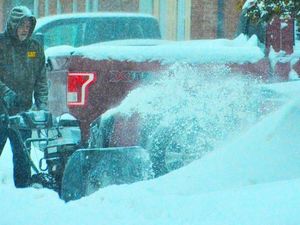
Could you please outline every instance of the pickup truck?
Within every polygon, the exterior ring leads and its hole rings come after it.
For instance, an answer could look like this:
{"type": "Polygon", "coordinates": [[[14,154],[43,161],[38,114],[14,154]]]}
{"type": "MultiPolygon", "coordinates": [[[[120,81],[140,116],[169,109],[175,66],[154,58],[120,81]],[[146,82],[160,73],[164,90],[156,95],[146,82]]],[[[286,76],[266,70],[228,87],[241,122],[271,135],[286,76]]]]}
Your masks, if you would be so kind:
{"type": "MultiPolygon", "coordinates": [[[[172,155],[178,155],[182,149],[175,146],[183,146],[175,142],[169,142],[167,135],[176,132],[172,128],[164,127],[160,130],[159,135],[152,133],[159,124],[154,124],[149,131],[141,122],[145,120],[139,112],[131,112],[129,116],[119,111],[119,106],[128,94],[147,83],[158,80],[162,77],[174,76],[174,65],[181,65],[177,68],[187,68],[186,75],[193,71],[198,71],[199,75],[205,74],[209,77],[214,77],[212,73],[219,73],[212,68],[221,68],[227,75],[236,74],[255,77],[260,80],[267,82],[273,79],[272,62],[257,44],[257,38],[254,36],[249,39],[242,35],[233,40],[222,39],[216,40],[201,40],[177,42],[161,40],[158,22],[154,17],[148,15],[132,14],[101,14],[85,15],[78,18],[74,15],[64,15],[51,19],[45,19],[38,23],[35,33],[43,33],[46,51],[48,68],[48,75],[50,82],[50,111],[57,115],[64,113],[69,113],[79,120],[81,125],[83,145],[95,148],[129,146],[140,146],[151,151],[161,152],[161,154],[151,154],[157,176],[182,165],[183,160],[175,160],[172,166],[166,168],[159,164],[164,164],[166,151],[160,149],[169,149],[173,151],[172,155]],[[59,27],[67,26],[70,21],[71,25],[68,29],[59,27]],[[53,33],[59,35],[52,38],[53,33]],[[63,34],[63,38],[58,38],[63,34]]],[[[143,95],[143,91],[131,100],[139,103],[139,96],[143,95]]],[[[184,117],[176,122],[177,127],[184,123],[184,117]]],[[[191,126],[192,130],[200,130],[203,128],[191,126]]],[[[299,70],[299,65],[295,63],[295,71],[299,70]]],[[[202,143],[205,149],[209,149],[206,143],[202,143]]],[[[161,91],[159,98],[163,98],[164,93],[161,91]]],[[[194,121],[196,118],[190,118],[185,121],[194,121]]],[[[180,140],[179,136],[173,135],[175,139],[180,140]]],[[[184,153],[181,158],[187,157],[184,153]]]]}
{"type": "MultiPolygon", "coordinates": [[[[50,81],[50,108],[57,116],[63,112],[68,112],[75,116],[80,122],[83,133],[83,140],[87,140],[89,127],[90,123],[107,110],[119,104],[127,95],[132,90],[143,82],[153,78],[159,76],[160,72],[168,70],[169,66],[180,61],[191,63],[200,62],[199,66],[209,63],[211,59],[205,56],[205,46],[198,49],[194,47],[194,42],[183,51],[180,45],[173,43],[167,43],[161,40],[139,40],[117,41],[84,46],[72,51],[72,55],[52,57],[49,53],[48,60],[48,74],[50,81]],[[173,51],[178,52],[172,58],[173,51]],[[191,55],[187,59],[185,55],[191,55]],[[200,52],[196,55],[197,50],[200,52]]],[[[220,52],[213,58],[222,57],[224,62],[216,60],[215,64],[225,64],[230,67],[233,71],[240,71],[247,74],[248,73],[259,74],[264,80],[268,75],[269,62],[264,59],[263,55],[258,49],[254,47],[254,52],[250,53],[244,58],[246,64],[239,64],[239,60],[234,60],[227,56],[226,49],[219,51],[217,44],[214,49],[220,52]],[[253,57],[260,57],[256,64],[250,63],[253,57]]],[[[238,51],[239,47],[235,48],[233,46],[231,50],[238,51]]]]}

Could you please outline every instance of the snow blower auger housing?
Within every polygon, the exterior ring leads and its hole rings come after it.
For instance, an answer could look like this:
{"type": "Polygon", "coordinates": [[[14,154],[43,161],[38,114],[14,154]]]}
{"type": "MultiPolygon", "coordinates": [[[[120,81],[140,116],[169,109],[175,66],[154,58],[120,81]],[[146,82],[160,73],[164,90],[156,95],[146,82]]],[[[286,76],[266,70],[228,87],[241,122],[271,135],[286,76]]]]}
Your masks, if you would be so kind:
{"type": "Polygon", "coordinates": [[[75,200],[92,193],[101,188],[109,185],[131,183],[152,178],[152,167],[149,155],[146,150],[138,146],[106,148],[81,148],[81,132],[79,126],[79,122],[71,114],[64,114],[54,120],[50,112],[46,111],[29,111],[8,118],[8,128],[14,130],[18,137],[19,141],[23,144],[23,148],[34,172],[33,177],[33,182],[56,191],[62,199],[66,201],[75,200]],[[31,130],[33,135],[23,142],[20,133],[21,129],[31,130]],[[32,159],[31,152],[33,145],[37,149],[41,156],[39,160],[32,159]]]}
{"type": "Polygon", "coordinates": [[[148,152],[143,148],[139,146],[131,146],[129,147],[96,148],[94,149],[79,149],[71,156],[66,166],[62,181],[61,194],[61,198],[66,201],[79,199],[80,198],[91,194],[101,188],[111,185],[128,184],[153,178],[152,165],[148,152]]]}

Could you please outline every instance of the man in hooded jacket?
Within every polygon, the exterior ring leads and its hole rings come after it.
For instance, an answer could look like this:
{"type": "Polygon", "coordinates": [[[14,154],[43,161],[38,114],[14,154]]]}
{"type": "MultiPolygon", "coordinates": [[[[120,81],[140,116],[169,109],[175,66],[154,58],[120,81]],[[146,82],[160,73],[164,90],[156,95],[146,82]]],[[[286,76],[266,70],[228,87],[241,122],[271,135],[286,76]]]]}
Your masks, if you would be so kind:
{"type": "MultiPolygon", "coordinates": [[[[8,18],[5,32],[0,34],[0,100],[2,100],[2,111],[0,114],[13,115],[34,108],[38,110],[47,110],[48,93],[47,80],[45,68],[45,58],[43,48],[39,43],[31,38],[34,29],[36,24],[36,20],[29,9],[24,6],[17,6],[12,9],[8,18]],[[32,101],[34,97],[34,106],[32,101]]],[[[0,126],[0,156],[8,137],[10,141],[13,154],[14,174],[15,187],[26,187],[30,185],[31,173],[30,163],[26,156],[16,133],[10,129],[3,122],[0,126]]],[[[21,131],[21,135],[23,140],[31,136],[31,131],[21,131]]]]}

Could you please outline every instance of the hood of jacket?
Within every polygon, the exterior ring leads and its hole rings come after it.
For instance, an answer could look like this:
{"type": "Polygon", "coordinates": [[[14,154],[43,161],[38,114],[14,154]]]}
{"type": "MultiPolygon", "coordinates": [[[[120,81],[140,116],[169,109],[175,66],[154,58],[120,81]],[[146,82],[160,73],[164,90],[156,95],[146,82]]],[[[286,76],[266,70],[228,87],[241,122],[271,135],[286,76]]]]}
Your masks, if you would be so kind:
{"type": "Polygon", "coordinates": [[[25,40],[21,42],[26,42],[31,36],[35,27],[36,23],[36,19],[33,15],[31,11],[25,6],[17,6],[12,9],[9,15],[6,26],[6,30],[5,31],[11,39],[17,43],[21,43],[17,35],[17,31],[18,27],[22,21],[23,20],[26,18],[31,22],[31,25],[29,33],[26,40],[25,40]]]}

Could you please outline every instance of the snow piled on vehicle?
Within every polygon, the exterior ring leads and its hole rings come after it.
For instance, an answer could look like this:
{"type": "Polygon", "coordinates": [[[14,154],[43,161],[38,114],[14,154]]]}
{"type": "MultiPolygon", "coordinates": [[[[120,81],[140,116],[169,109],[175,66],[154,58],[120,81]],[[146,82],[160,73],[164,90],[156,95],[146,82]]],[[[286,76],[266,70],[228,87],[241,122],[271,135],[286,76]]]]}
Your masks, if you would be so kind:
{"type": "MultiPolygon", "coordinates": [[[[175,64],[168,70],[163,73],[158,75],[154,80],[131,91],[118,107],[111,109],[101,116],[104,121],[116,115],[123,117],[125,123],[135,117],[139,117],[140,138],[140,142],[143,147],[149,150],[153,156],[161,157],[165,154],[160,151],[165,151],[168,171],[172,170],[182,166],[200,157],[207,152],[212,150],[226,140],[234,136],[244,129],[258,120],[264,112],[270,110],[266,108],[266,100],[263,96],[264,94],[259,87],[261,81],[246,76],[232,73],[228,67],[224,66],[206,66],[199,68],[184,64],[175,64]]],[[[271,103],[267,107],[272,107],[271,103]]],[[[131,134],[126,133],[127,136],[131,134]]]]}
{"type": "Polygon", "coordinates": [[[74,54],[96,60],[111,60],[137,62],[158,61],[162,64],[172,64],[177,62],[192,63],[218,63],[222,64],[229,63],[236,63],[240,64],[249,62],[254,63],[264,58],[264,52],[258,46],[258,41],[257,36],[253,35],[249,40],[245,35],[242,34],[233,40],[226,39],[202,40],[167,42],[160,41],[160,42],[154,45],[153,40],[142,40],[138,42],[139,46],[133,46],[131,41],[123,40],[119,42],[109,42],[89,45],[77,48],[74,54]]]}
{"type": "Polygon", "coordinates": [[[220,64],[233,63],[241,64],[246,63],[255,63],[264,58],[264,52],[258,45],[258,39],[256,35],[254,35],[250,38],[242,34],[232,40],[226,39],[217,39],[182,41],[173,41],[150,39],[119,40],[103,42],[80,47],[64,46],[60,46],[50,47],[46,49],[45,54],[48,57],[52,57],[72,54],[96,60],[109,60],[133,62],[145,62],[158,61],[162,64],[173,64],[179,62],[185,63],[210,64],[216,63],[220,64]]]}

